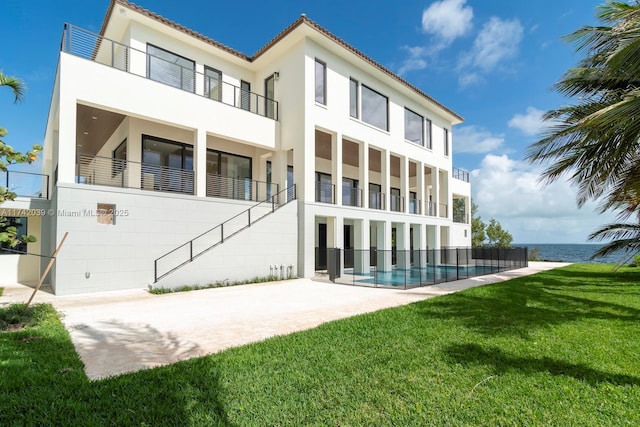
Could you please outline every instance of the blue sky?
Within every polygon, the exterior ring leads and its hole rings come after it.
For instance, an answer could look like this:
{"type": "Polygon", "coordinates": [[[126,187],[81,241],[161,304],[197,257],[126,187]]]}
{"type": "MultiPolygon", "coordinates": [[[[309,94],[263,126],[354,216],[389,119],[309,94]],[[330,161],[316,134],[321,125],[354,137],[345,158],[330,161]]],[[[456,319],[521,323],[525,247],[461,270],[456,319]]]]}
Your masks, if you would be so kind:
{"type": "MultiPolygon", "coordinates": [[[[494,217],[513,234],[515,243],[582,243],[597,226],[613,220],[613,215],[596,216],[593,203],[577,210],[574,191],[565,181],[543,188],[536,182],[540,169],[522,161],[527,146],[534,141],[541,127],[540,114],[568,102],[552,92],[551,87],[580,57],[560,38],[582,26],[596,24],[595,11],[601,0],[538,0],[534,1],[446,0],[362,1],[333,2],[326,0],[215,2],[200,0],[137,0],[138,4],[247,54],[252,54],[302,13],[417,86],[465,118],[465,123],[454,128],[454,166],[472,171],[472,193],[484,220],[494,217]]],[[[47,1],[3,0],[5,15],[0,32],[5,43],[0,51],[0,67],[6,74],[20,77],[28,84],[25,101],[14,106],[9,90],[0,94],[1,125],[10,131],[4,141],[21,150],[42,142],[56,68],[63,22],[98,32],[108,5],[108,0],[73,0],[47,1]]]]}

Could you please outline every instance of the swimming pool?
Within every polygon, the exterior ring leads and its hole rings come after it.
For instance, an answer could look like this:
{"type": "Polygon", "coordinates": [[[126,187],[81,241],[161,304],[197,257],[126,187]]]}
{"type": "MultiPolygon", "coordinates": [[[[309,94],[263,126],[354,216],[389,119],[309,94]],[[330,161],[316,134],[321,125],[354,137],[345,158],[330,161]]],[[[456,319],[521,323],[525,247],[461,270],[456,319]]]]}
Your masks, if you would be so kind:
{"type": "Polygon", "coordinates": [[[407,269],[394,268],[390,271],[377,271],[374,266],[369,273],[354,273],[353,269],[345,269],[340,282],[353,282],[349,284],[368,286],[411,287],[430,285],[444,282],[464,279],[499,271],[495,266],[473,265],[448,266],[446,265],[431,265],[424,268],[414,267],[407,269]]]}

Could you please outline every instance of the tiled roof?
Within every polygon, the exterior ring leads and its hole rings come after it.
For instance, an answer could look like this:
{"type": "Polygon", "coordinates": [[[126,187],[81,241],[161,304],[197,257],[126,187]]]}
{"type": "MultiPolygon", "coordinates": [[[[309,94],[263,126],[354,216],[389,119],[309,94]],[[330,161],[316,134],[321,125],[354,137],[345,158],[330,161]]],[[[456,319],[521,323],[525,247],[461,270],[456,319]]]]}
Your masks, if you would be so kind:
{"type": "Polygon", "coordinates": [[[157,21],[231,54],[249,62],[253,62],[293,31],[300,26],[304,24],[308,26],[374,67],[444,110],[462,122],[463,118],[403,78],[365,54],[312,20],[308,19],[304,13],[295,21],[276,36],[256,52],[253,56],[249,56],[227,46],[188,28],[148,10],[126,0],[111,0],[111,1],[101,28],[100,34],[103,35],[110,17],[116,4],[123,6],[147,16],[157,21]]]}

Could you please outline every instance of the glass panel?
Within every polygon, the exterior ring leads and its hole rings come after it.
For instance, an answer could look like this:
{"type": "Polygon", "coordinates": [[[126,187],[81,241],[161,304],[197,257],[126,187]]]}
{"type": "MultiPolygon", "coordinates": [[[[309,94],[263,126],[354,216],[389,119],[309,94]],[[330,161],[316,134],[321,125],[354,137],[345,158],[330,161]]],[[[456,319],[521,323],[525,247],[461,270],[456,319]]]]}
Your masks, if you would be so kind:
{"type": "Polygon", "coordinates": [[[449,142],[448,129],[445,128],[444,131],[444,154],[447,156],[449,153],[449,142]]]}
{"type": "Polygon", "coordinates": [[[205,96],[218,101],[222,101],[222,73],[219,71],[205,66],[205,96]]]}
{"type": "Polygon", "coordinates": [[[426,128],[425,126],[426,133],[426,147],[430,149],[432,148],[432,143],[431,130],[432,124],[431,120],[426,119],[426,128]]]}
{"type": "Polygon", "coordinates": [[[410,110],[405,108],[405,139],[409,141],[419,145],[423,145],[424,130],[423,127],[424,120],[422,116],[417,114],[410,110]]]}
{"type": "MultiPolygon", "coordinates": [[[[27,228],[27,217],[6,217],[6,227],[16,227],[16,235],[19,236],[28,235],[27,228]]],[[[0,243],[0,254],[15,254],[16,252],[27,253],[27,243],[20,243],[12,248],[8,243],[2,242],[4,243],[0,243]]]]}
{"type": "Polygon", "coordinates": [[[121,173],[126,167],[127,143],[126,137],[117,148],[113,151],[112,174],[112,178],[121,173]]]}
{"type": "MultiPolygon", "coordinates": [[[[287,169],[287,187],[290,187],[294,185],[294,171],[293,166],[288,166],[287,169]]],[[[287,200],[289,201],[293,199],[293,192],[287,192],[287,200]]]]}
{"type": "Polygon", "coordinates": [[[142,188],[166,191],[173,191],[191,193],[193,192],[193,148],[169,141],[165,141],[145,136],[143,136],[143,145],[142,188]]]}
{"type": "Polygon", "coordinates": [[[251,90],[250,85],[251,84],[245,81],[241,81],[241,108],[245,110],[249,111],[251,107],[250,90],[251,90]]]}
{"type": "Polygon", "coordinates": [[[350,81],[350,113],[351,117],[357,118],[359,117],[358,112],[358,82],[352,78],[350,81]]]}
{"type": "Polygon", "coordinates": [[[275,93],[275,83],[274,76],[271,76],[265,80],[265,113],[266,117],[271,118],[275,118],[275,106],[273,101],[275,93]]]}
{"type": "Polygon", "coordinates": [[[342,189],[342,204],[346,206],[359,206],[358,199],[359,192],[358,191],[358,180],[347,178],[343,178],[342,189]]]}
{"type": "Polygon", "coordinates": [[[372,183],[369,183],[369,207],[373,209],[382,209],[382,202],[381,185],[372,183]]]}
{"type": "Polygon", "coordinates": [[[317,196],[316,201],[324,203],[333,203],[333,187],[331,177],[331,175],[317,172],[316,174],[317,196]]]}
{"type": "Polygon", "coordinates": [[[361,85],[362,101],[361,110],[362,108],[362,120],[367,123],[384,130],[388,130],[388,99],[384,96],[364,85],[361,85]]]}
{"type": "Polygon", "coordinates": [[[316,60],[315,65],[315,101],[322,104],[326,104],[326,65],[320,61],[316,60]]]}
{"type": "Polygon", "coordinates": [[[172,86],[178,88],[192,92],[194,91],[195,66],[194,62],[165,50],[149,44],[147,45],[148,59],[148,77],[153,80],[161,82],[172,86]]]}

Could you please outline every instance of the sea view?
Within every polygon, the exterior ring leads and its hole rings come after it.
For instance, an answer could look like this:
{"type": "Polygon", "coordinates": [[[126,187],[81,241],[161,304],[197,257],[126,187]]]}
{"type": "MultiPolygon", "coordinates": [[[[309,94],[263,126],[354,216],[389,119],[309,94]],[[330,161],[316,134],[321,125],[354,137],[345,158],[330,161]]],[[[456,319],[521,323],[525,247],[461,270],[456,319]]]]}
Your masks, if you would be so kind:
{"type": "Polygon", "coordinates": [[[530,251],[535,248],[539,248],[539,255],[541,259],[551,261],[557,261],[577,263],[619,263],[625,260],[626,256],[621,253],[613,254],[603,258],[590,259],[594,252],[598,250],[603,245],[597,244],[552,244],[530,243],[519,243],[512,246],[524,246],[528,247],[530,251]]]}

